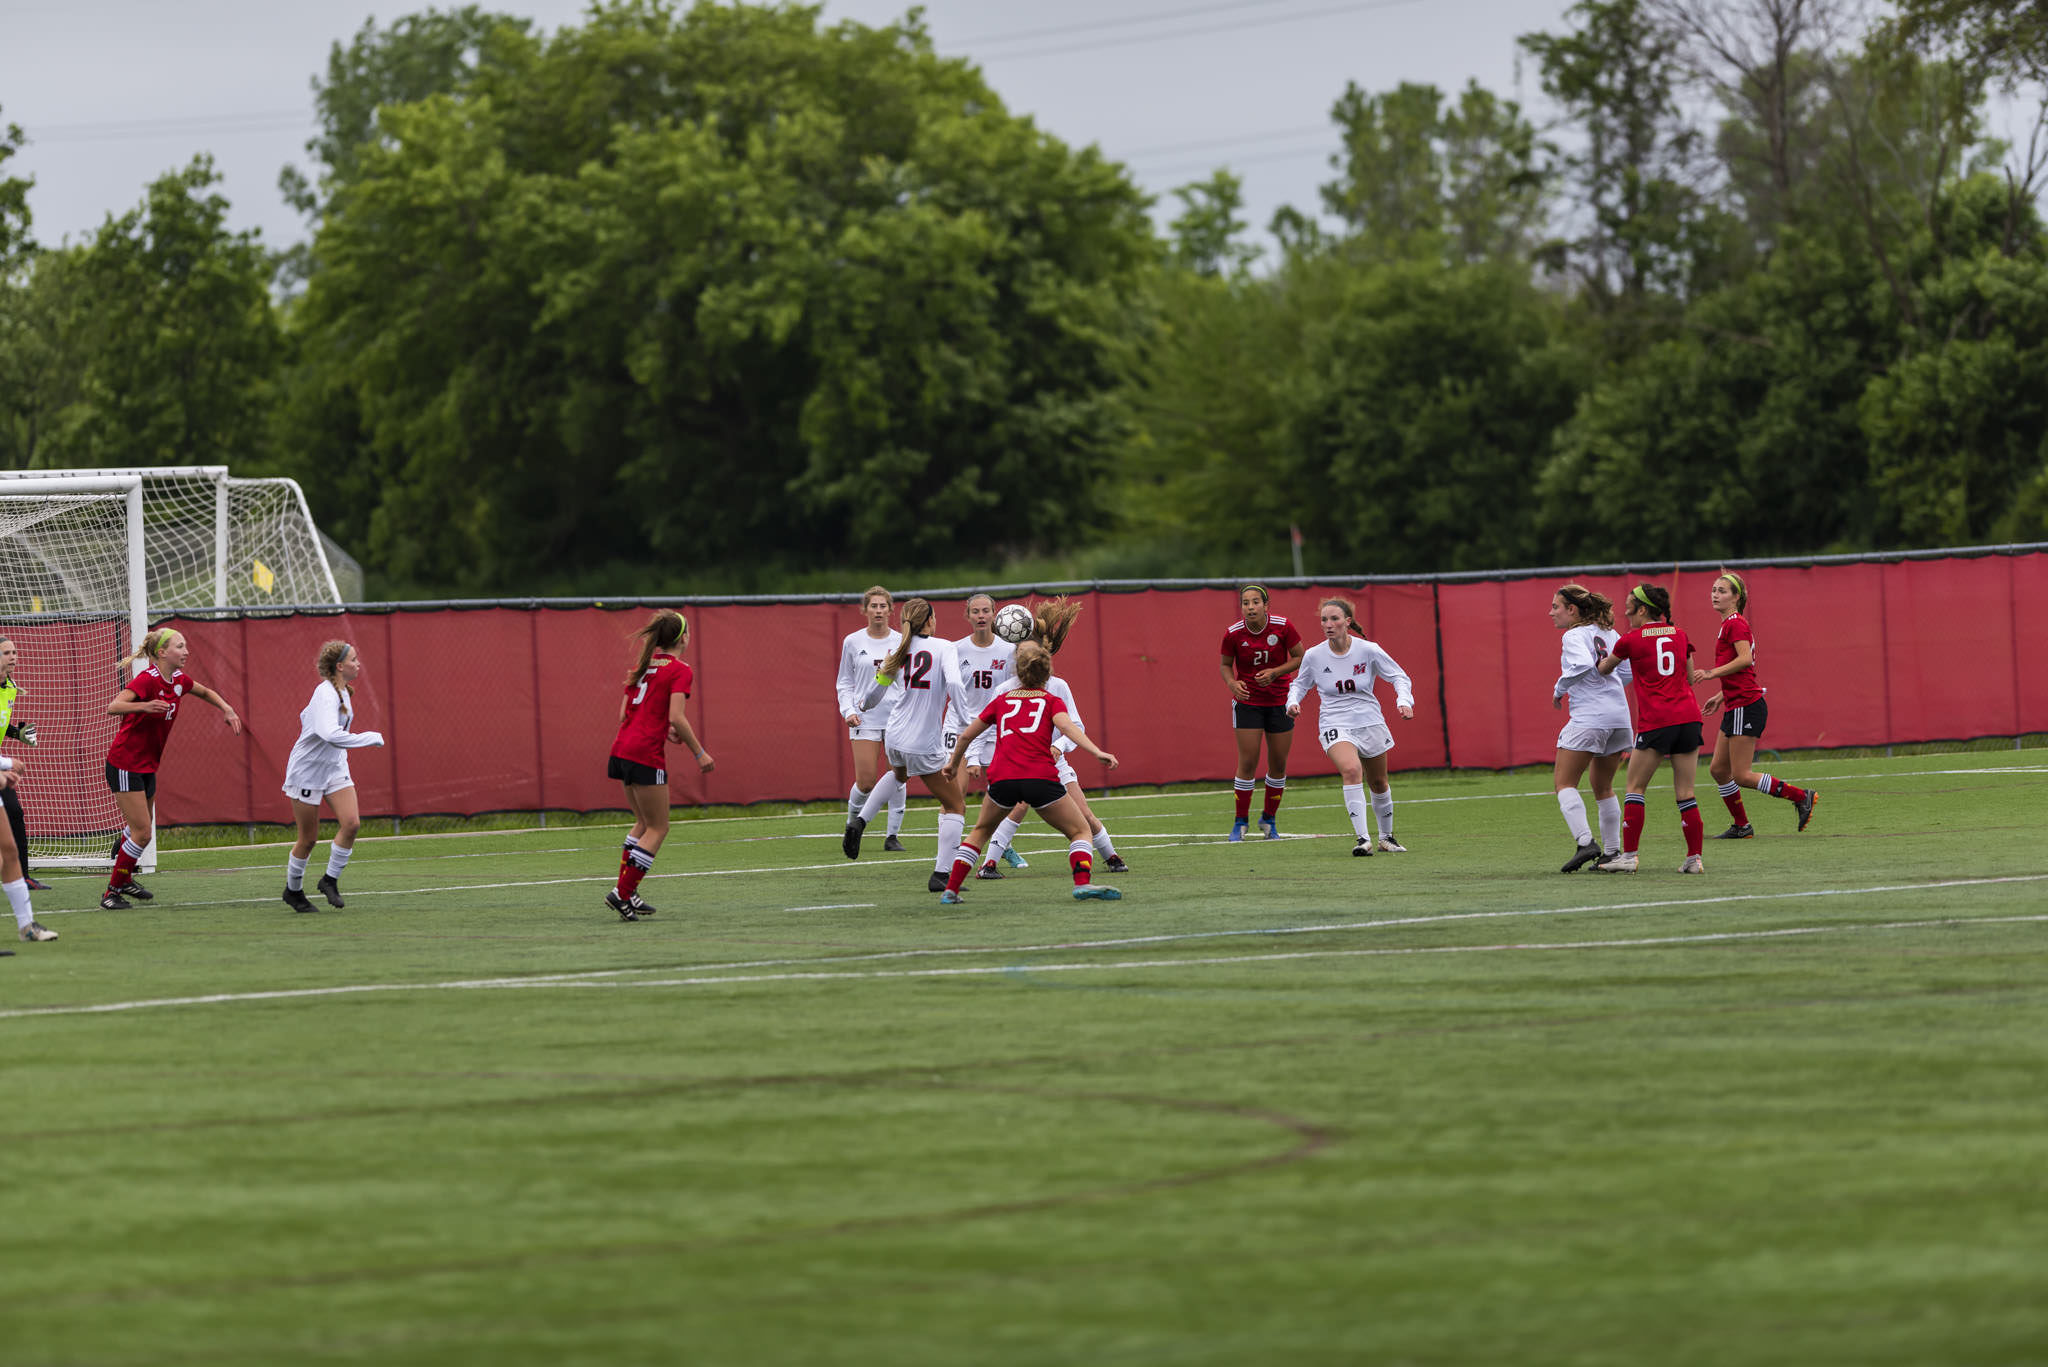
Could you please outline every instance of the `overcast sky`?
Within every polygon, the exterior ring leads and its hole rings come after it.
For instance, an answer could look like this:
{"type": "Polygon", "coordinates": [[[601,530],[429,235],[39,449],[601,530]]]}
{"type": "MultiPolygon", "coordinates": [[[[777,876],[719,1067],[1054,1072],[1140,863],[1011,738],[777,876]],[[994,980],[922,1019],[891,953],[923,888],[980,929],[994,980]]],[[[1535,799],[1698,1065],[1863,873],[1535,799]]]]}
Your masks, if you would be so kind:
{"type": "MultiPolygon", "coordinates": [[[[1454,90],[1472,78],[1531,107],[1540,104],[1532,73],[1517,71],[1515,36],[1536,29],[1560,30],[1569,0],[1009,0],[929,0],[926,21],[940,51],[977,60],[1008,105],[1074,145],[1098,144],[1158,195],[1227,164],[1246,180],[1249,218],[1260,229],[1283,203],[1312,210],[1336,140],[1327,114],[1348,80],[1377,91],[1411,79],[1454,90]]],[[[383,25],[430,4],[368,5],[336,0],[0,0],[0,121],[22,125],[31,143],[7,168],[33,177],[34,234],[45,244],[83,236],[140,201],[147,182],[203,151],[215,156],[237,227],[258,227],[271,246],[285,245],[305,231],[276,191],[279,167],[300,160],[312,126],[310,80],[324,68],[329,49],[374,16],[383,25]]],[[[481,0],[485,8],[529,17],[550,31],[578,19],[584,0],[481,0]]],[[[906,11],[896,0],[827,0],[825,16],[880,24],[906,11]]]]}

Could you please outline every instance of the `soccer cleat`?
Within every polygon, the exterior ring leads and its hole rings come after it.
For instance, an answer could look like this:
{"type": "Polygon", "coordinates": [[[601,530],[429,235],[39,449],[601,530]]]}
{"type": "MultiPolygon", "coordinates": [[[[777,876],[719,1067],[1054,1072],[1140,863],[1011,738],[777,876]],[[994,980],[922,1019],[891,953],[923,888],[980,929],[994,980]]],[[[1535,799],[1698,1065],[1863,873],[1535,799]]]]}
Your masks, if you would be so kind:
{"type": "Polygon", "coordinates": [[[1818,794],[1816,790],[1809,789],[1802,800],[1795,803],[1799,818],[1797,830],[1803,832],[1809,824],[1818,801],[1818,794]]]}
{"type": "Polygon", "coordinates": [[[19,939],[28,942],[45,942],[54,941],[59,938],[58,933],[47,928],[35,921],[31,921],[28,925],[19,929],[19,939]]]}
{"type": "Polygon", "coordinates": [[[1374,852],[1371,839],[1362,837],[1357,840],[1351,853],[1355,857],[1371,857],[1374,852]]]}
{"type": "Polygon", "coordinates": [[[607,891],[604,898],[606,905],[618,913],[622,921],[637,922],[641,917],[632,907],[629,900],[619,896],[617,889],[607,891]]]}
{"type": "Polygon", "coordinates": [[[854,816],[846,825],[841,848],[848,859],[858,859],[860,853],[861,839],[867,823],[862,817],[854,816]]]}
{"type": "Polygon", "coordinates": [[[1118,889],[1108,885],[1089,884],[1074,887],[1072,894],[1075,900],[1120,900],[1122,895],[1118,889]]]}
{"type": "Polygon", "coordinates": [[[1257,823],[1263,834],[1263,839],[1274,840],[1279,838],[1276,819],[1271,816],[1261,816],[1257,823]]]}
{"type": "Polygon", "coordinates": [[[883,846],[884,852],[907,852],[907,848],[896,834],[889,834],[885,839],[883,846]]]}
{"type": "Polygon", "coordinates": [[[28,889],[32,892],[49,890],[48,885],[30,875],[25,874],[24,876],[28,889]]]}
{"type": "Polygon", "coordinates": [[[1237,819],[1232,826],[1228,838],[1229,843],[1241,843],[1244,839],[1249,825],[1245,819],[1237,819]]]}
{"type": "Polygon", "coordinates": [[[130,909],[131,905],[117,890],[109,889],[101,895],[100,904],[101,908],[107,910],[123,910],[130,909]]]}
{"type": "Polygon", "coordinates": [[[287,888],[282,892],[282,900],[289,909],[296,913],[311,913],[317,910],[302,889],[287,888]]]}
{"type": "Polygon", "coordinates": [[[1595,871],[1603,873],[1633,873],[1638,871],[1638,856],[1634,853],[1624,851],[1613,855],[1595,866],[1595,871]]]}
{"type": "Polygon", "coordinates": [[[143,901],[153,900],[153,894],[137,882],[131,879],[114,890],[119,893],[143,901]]]}
{"type": "Polygon", "coordinates": [[[940,900],[942,904],[953,905],[962,904],[964,899],[959,892],[948,889],[941,892],[940,900]]]}
{"type": "Polygon", "coordinates": [[[1002,861],[1013,868],[1021,870],[1029,867],[1027,860],[1012,847],[1005,847],[1001,856],[1002,861]]]}
{"type": "Polygon", "coordinates": [[[981,865],[977,870],[974,877],[983,880],[999,880],[1006,877],[995,861],[990,861],[981,865]]]}
{"type": "Polygon", "coordinates": [[[1697,875],[1703,875],[1705,871],[1702,857],[1698,855],[1688,855],[1679,869],[1680,874],[1697,875]]]}
{"type": "Polygon", "coordinates": [[[1749,839],[1754,837],[1753,825],[1745,823],[1736,823],[1731,825],[1721,833],[1711,838],[1719,840],[1732,840],[1749,839]]]}
{"type": "Polygon", "coordinates": [[[1105,857],[1104,871],[1114,873],[1123,873],[1129,871],[1129,865],[1120,855],[1111,854],[1105,857]]]}
{"type": "Polygon", "coordinates": [[[1390,836],[1383,836],[1379,838],[1376,849],[1381,853],[1407,853],[1407,850],[1390,836]]]}
{"type": "Polygon", "coordinates": [[[628,904],[638,917],[643,919],[657,914],[657,909],[644,901],[636,892],[628,898],[628,904]]]}
{"type": "Polygon", "coordinates": [[[1606,857],[1597,843],[1590,842],[1577,846],[1574,856],[1560,869],[1561,873],[1569,874],[1577,871],[1588,864],[1596,862],[1606,857]]]}
{"type": "Polygon", "coordinates": [[[929,892],[942,892],[946,890],[949,880],[949,874],[934,869],[929,876],[927,887],[929,892]]]}
{"type": "Polygon", "coordinates": [[[316,888],[333,908],[341,908],[345,906],[336,877],[332,875],[325,875],[316,882],[316,888]]]}

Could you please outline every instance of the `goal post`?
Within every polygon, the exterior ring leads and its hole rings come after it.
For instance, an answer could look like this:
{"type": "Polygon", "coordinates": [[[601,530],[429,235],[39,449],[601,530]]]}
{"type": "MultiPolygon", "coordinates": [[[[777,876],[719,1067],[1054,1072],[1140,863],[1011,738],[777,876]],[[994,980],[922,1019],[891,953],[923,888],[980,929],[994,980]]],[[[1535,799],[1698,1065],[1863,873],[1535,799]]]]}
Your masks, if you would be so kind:
{"type": "MultiPolygon", "coordinates": [[[[326,545],[296,480],[233,478],[225,465],[160,468],[0,471],[0,631],[16,641],[20,658],[13,677],[22,690],[14,718],[37,723],[36,747],[7,741],[6,750],[30,771],[22,790],[34,864],[106,865],[121,821],[102,774],[117,720],[105,715],[106,700],[127,681],[119,666],[155,622],[185,609],[222,607],[330,605],[342,601],[326,545]]],[[[142,867],[154,868],[154,839],[142,867]]]]}

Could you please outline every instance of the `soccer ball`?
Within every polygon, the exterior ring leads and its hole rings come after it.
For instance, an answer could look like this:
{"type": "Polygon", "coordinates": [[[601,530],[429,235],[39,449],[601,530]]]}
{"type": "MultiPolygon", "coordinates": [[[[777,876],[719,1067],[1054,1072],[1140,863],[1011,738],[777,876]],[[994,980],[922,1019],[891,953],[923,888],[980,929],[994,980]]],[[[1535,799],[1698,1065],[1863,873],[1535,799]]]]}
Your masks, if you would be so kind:
{"type": "Polygon", "coordinates": [[[995,616],[993,623],[994,633],[1002,639],[1013,644],[1018,644],[1032,637],[1036,629],[1035,619],[1029,609],[1020,604],[1011,604],[1000,609],[995,616]]]}

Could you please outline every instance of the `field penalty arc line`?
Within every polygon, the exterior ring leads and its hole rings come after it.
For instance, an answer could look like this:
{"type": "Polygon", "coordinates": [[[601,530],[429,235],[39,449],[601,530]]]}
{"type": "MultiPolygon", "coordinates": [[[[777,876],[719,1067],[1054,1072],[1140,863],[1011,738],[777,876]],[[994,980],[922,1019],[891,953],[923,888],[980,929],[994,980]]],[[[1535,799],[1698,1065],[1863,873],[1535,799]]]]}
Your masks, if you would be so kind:
{"type": "Polygon", "coordinates": [[[2045,880],[2046,874],[1867,888],[1822,890],[1592,907],[1452,914],[1362,922],[1134,937],[1025,946],[950,947],[879,952],[867,954],[644,967],[414,983],[373,983],[0,1010],[0,1020],[47,1016],[106,1014],[163,1008],[415,991],[475,991],[541,987],[671,985],[1012,974],[1124,965],[1144,967],[1217,962],[1262,962],[1292,959],[1517,949],[1586,948],[1695,943],[1825,933],[1838,930],[2013,924],[2048,921],[2048,914],[2001,917],[1932,917],[1906,921],[1614,940],[1483,946],[1442,946],[1371,950],[1286,951],[1269,954],[1152,961],[1091,961],[1058,965],[1020,965],[1014,962],[949,969],[819,971],[798,966],[890,961],[916,957],[992,955],[1013,959],[1020,954],[1123,949],[1218,938],[1368,930],[1461,921],[1604,911],[1923,890],[2045,880]],[[651,973],[681,973],[693,976],[629,982],[620,980],[651,973]],[[799,971],[762,974],[745,970],[786,966],[799,971]]]}

